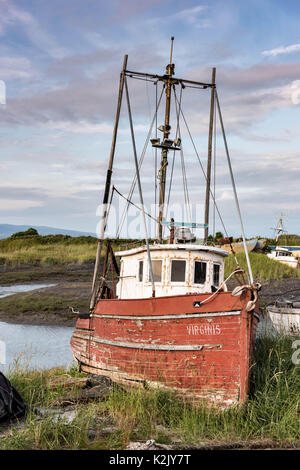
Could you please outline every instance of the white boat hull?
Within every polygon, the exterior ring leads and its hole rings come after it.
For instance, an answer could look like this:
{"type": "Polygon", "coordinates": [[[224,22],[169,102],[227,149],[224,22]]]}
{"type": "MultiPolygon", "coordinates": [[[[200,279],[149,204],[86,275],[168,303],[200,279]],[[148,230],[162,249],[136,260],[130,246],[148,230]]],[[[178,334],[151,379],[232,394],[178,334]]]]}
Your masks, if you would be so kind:
{"type": "Polygon", "coordinates": [[[275,260],[287,265],[288,266],[294,268],[299,268],[300,266],[299,260],[300,262],[300,260],[297,255],[297,257],[292,255],[292,254],[287,248],[281,247],[275,247],[277,248],[270,253],[266,255],[271,259],[275,260]]]}
{"type": "Polygon", "coordinates": [[[300,332],[300,309],[282,308],[277,308],[270,305],[267,309],[270,319],[274,327],[279,333],[288,334],[296,334],[300,332]]]}

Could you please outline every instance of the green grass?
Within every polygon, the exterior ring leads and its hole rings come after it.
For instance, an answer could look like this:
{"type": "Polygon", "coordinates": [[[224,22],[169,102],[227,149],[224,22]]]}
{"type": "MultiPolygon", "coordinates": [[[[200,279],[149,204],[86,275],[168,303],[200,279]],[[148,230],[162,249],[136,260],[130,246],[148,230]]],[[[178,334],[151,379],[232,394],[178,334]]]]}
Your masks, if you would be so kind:
{"type": "MultiPolygon", "coordinates": [[[[38,419],[33,413],[29,413],[21,429],[13,428],[7,437],[0,439],[0,449],[122,449],[132,440],[141,440],[154,439],[158,442],[167,444],[181,441],[179,446],[195,446],[205,443],[227,443],[244,441],[249,444],[268,440],[276,443],[277,447],[300,446],[299,394],[300,386],[300,366],[293,365],[291,358],[293,351],[291,337],[259,339],[256,344],[255,361],[251,373],[251,392],[248,400],[243,406],[230,408],[224,411],[202,405],[194,405],[187,401],[178,398],[172,393],[158,390],[126,389],[114,387],[108,399],[78,406],[76,419],[69,424],[62,420],[55,421],[52,417],[38,419]],[[108,424],[115,426],[114,433],[104,434],[103,429],[108,424]],[[88,429],[93,429],[97,433],[91,438],[88,434],[88,429]]],[[[30,371],[16,369],[10,373],[9,377],[20,393],[31,406],[51,407],[57,398],[64,393],[61,388],[47,390],[47,378],[58,373],[64,374],[64,370],[30,371]]],[[[69,373],[74,375],[78,374],[73,367],[69,373]]]]}
{"type": "MultiPolygon", "coordinates": [[[[300,270],[295,269],[285,265],[275,260],[270,259],[266,255],[258,253],[249,253],[250,260],[254,279],[261,281],[265,281],[273,279],[283,279],[289,277],[300,277],[300,270]]],[[[236,263],[233,255],[229,255],[225,262],[225,280],[229,275],[229,274],[237,268],[236,263]]],[[[238,253],[236,256],[240,267],[247,271],[247,265],[245,255],[242,253],[238,253]]]]}
{"type": "Polygon", "coordinates": [[[95,261],[96,247],[96,243],[72,244],[57,243],[51,244],[44,244],[29,246],[17,246],[6,249],[0,248],[0,262],[5,265],[14,266],[30,265],[35,266],[43,265],[48,266],[61,265],[73,263],[81,264],[95,261]]]}
{"type": "MultiPolygon", "coordinates": [[[[15,238],[11,237],[6,239],[0,240],[0,264],[8,266],[56,266],[75,263],[79,264],[95,262],[97,243],[97,239],[93,237],[72,237],[65,235],[54,235],[42,236],[38,235],[36,236],[28,236],[15,238]]],[[[117,249],[121,246],[137,246],[145,242],[142,240],[133,240],[122,239],[111,241],[113,248],[117,249]]],[[[104,241],[104,245],[103,252],[104,252],[106,241],[104,241]]]]}
{"type": "Polygon", "coordinates": [[[296,246],[300,246],[300,236],[295,234],[283,234],[282,236],[281,234],[277,242],[278,243],[273,243],[279,245],[296,246]]]}
{"type": "MultiPolygon", "coordinates": [[[[59,269],[59,267],[70,264],[84,265],[85,264],[94,264],[97,245],[97,240],[92,237],[73,237],[62,235],[38,236],[30,236],[0,240],[0,263],[11,269],[23,268],[23,266],[35,268],[36,267],[59,269]]],[[[252,266],[254,277],[262,281],[273,279],[282,279],[286,277],[300,277],[300,272],[281,263],[270,259],[265,255],[258,253],[250,253],[250,258],[252,266]]],[[[118,240],[110,240],[115,251],[121,247],[128,247],[137,246],[145,242],[142,240],[129,240],[122,239],[118,240]]],[[[232,254],[226,259],[225,266],[225,278],[236,268],[236,263],[232,254]]],[[[246,269],[246,263],[244,254],[238,253],[237,256],[240,266],[246,269]]],[[[22,274],[19,275],[21,280],[22,274]]]]}
{"type": "MultiPolygon", "coordinates": [[[[83,265],[94,264],[97,245],[97,240],[92,237],[72,237],[65,235],[50,235],[46,236],[34,235],[33,236],[11,237],[0,241],[0,264],[4,264],[9,269],[13,269],[22,268],[23,266],[35,268],[37,267],[58,269],[65,265],[72,264],[83,265]]],[[[272,279],[282,279],[286,277],[300,277],[299,271],[284,265],[276,261],[270,259],[265,255],[257,253],[250,253],[250,258],[254,277],[260,281],[264,281],[272,279]]],[[[133,240],[121,239],[119,240],[111,240],[112,245],[115,250],[127,247],[137,246],[145,242],[142,240],[133,240]]],[[[225,278],[236,268],[236,263],[232,254],[226,259],[225,266],[225,278]]],[[[239,253],[237,256],[240,266],[245,269],[246,263],[244,254],[239,253]]],[[[20,279],[26,277],[26,275],[19,274],[20,279]]],[[[295,235],[291,236],[291,240],[295,241],[295,235]]]]}

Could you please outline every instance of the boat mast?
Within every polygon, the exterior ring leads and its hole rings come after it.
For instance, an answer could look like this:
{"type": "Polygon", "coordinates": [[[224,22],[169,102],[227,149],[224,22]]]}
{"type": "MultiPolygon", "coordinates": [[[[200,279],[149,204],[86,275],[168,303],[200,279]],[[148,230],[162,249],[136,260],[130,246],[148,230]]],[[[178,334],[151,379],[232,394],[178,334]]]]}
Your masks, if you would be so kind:
{"type": "Polygon", "coordinates": [[[275,229],[277,233],[276,234],[276,242],[277,242],[281,233],[283,233],[283,229],[282,216],[281,216],[277,225],[277,228],[275,229]]]}
{"type": "MultiPolygon", "coordinates": [[[[167,147],[163,147],[161,154],[161,166],[159,172],[159,178],[160,182],[159,191],[159,204],[158,227],[158,242],[161,243],[162,241],[162,229],[163,231],[162,223],[164,207],[165,199],[166,176],[168,161],[168,153],[169,149],[167,147]]],[[[173,45],[174,37],[171,37],[171,43],[170,62],[166,68],[166,89],[165,91],[166,95],[165,118],[165,122],[163,128],[163,141],[167,140],[169,136],[171,128],[169,123],[170,121],[171,90],[172,84],[172,77],[174,74],[175,65],[172,62],[173,45]]]]}
{"type": "Polygon", "coordinates": [[[106,226],[107,210],[111,183],[111,179],[114,159],[117,135],[119,121],[120,115],[123,91],[124,86],[125,74],[126,69],[127,65],[128,55],[125,55],[124,58],[122,71],[120,77],[119,91],[117,107],[114,128],[109,161],[106,178],[105,189],[103,198],[102,209],[102,214],[100,230],[98,241],[96,258],[93,277],[92,289],[90,305],[90,310],[94,309],[97,288],[96,283],[99,270],[100,261],[102,245],[106,226]]]}
{"type": "Polygon", "coordinates": [[[206,176],[206,189],[205,212],[205,223],[207,226],[204,230],[204,244],[206,245],[208,240],[209,220],[209,208],[210,194],[211,172],[212,145],[213,131],[214,114],[215,90],[215,83],[216,69],[214,66],[212,69],[212,81],[211,93],[210,116],[209,126],[208,147],[207,171],[206,176]]]}

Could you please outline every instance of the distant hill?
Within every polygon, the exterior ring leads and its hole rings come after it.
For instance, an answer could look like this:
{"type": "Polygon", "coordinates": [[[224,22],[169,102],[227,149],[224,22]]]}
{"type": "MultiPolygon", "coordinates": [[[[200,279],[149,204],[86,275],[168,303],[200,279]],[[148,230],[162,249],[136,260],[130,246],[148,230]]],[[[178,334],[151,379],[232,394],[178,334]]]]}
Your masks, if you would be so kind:
{"type": "Polygon", "coordinates": [[[74,236],[74,237],[81,236],[96,236],[96,234],[92,232],[84,232],[57,228],[45,226],[25,225],[1,224],[0,225],[0,239],[3,239],[9,237],[13,234],[17,232],[22,232],[27,230],[32,227],[37,230],[40,235],[45,235],[58,234],[74,236]]]}

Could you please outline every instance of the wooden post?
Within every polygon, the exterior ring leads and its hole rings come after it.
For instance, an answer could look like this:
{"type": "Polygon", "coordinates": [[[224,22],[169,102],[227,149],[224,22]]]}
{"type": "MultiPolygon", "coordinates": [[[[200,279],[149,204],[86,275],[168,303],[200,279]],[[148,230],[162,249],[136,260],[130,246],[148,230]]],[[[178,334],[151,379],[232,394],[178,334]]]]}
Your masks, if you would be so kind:
{"type": "Polygon", "coordinates": [[[171,222],[170,233],[169,243],[172,244],[174,243],[174,237],[175,231],[174,222],[174,218],[171,218],[171,222]]]}
{"type": "Polygon", "coordinates": [[[102,214],[99,237],[98,242],[94,272],[93,278],[91,299],[90,304],[90,310],[94,309],[96,290],[96,282],[99,269],[100,260],[102,244],[104,236],[106,226],[107,208],[110,189],[112,172],[115,150],[117,135],[121,106],[124,85],[125,73],[127,65],[128,55],[124,56],[123,66],[120,78],[119,93],[113,135],[111,147],[110,156],[106,178],[105,190],[104,192],[102,208],[102,214]]]}
{"type": "Polygon", "coordinates": [[[212,78],[211,82],[213,86],[211,88],[211,93],[210,116],[209,125],[208,148],[207,170],[206,177],[206,189],[205,212],[205,219],[204,223],[208,225],[204,230],[204,244],[207,244],[208,239],[209,221],[209,209],[210,193],[211,171],[212,146],[213,131],[214,113],[215,88],[215,83],[216,69],[214,66],[212,69],[212,78]]]}

